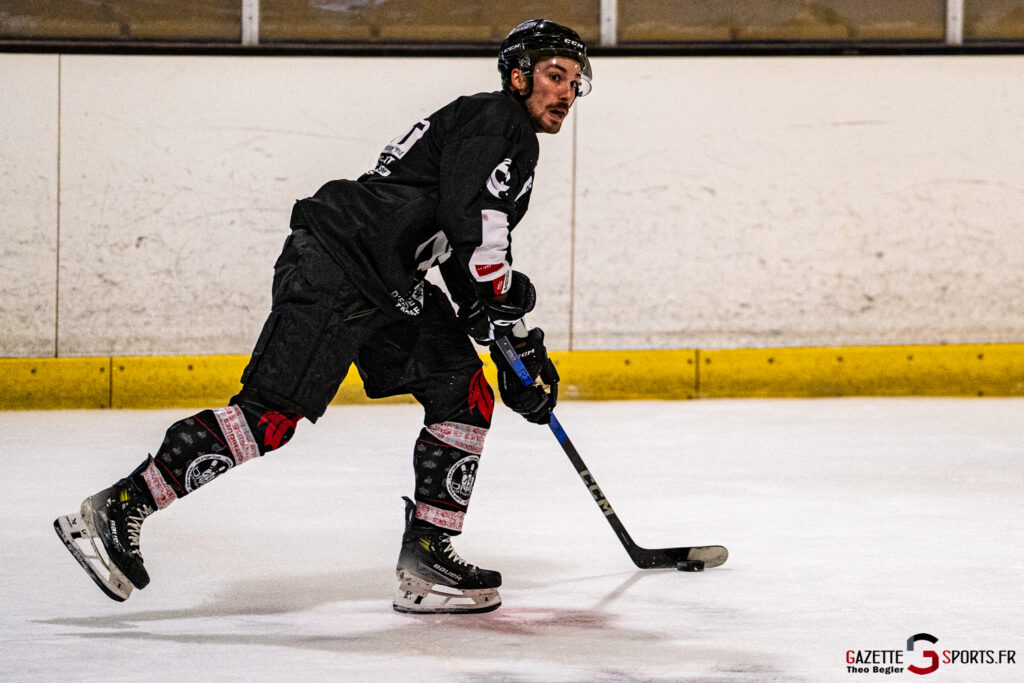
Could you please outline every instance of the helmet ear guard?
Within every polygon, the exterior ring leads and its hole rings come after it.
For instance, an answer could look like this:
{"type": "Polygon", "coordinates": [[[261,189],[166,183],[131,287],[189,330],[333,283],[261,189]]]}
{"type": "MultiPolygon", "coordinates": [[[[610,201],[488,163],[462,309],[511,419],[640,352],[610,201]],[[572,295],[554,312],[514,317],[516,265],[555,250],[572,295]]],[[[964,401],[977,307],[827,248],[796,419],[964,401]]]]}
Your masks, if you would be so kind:
{"type": "Polygon", "coordinates": [[[577,97],[586,96],[591,90],[592,69],[586,52],[586,46],[574,30],[545,19],[533,19],[520,24],[511,31],[502,43],[498,57],[498,69],[501,75],[503,88],[526,97],[532,89],[532,78],[534,66],[539,62],[552,57],[565,57],[573,60],[580,64],[581,78],[576,87],[577,97]],[[519,69],[527,79],[528,86],[525,93],[521,93],[511,85],[511,74],[514,69],[519,69]]]}

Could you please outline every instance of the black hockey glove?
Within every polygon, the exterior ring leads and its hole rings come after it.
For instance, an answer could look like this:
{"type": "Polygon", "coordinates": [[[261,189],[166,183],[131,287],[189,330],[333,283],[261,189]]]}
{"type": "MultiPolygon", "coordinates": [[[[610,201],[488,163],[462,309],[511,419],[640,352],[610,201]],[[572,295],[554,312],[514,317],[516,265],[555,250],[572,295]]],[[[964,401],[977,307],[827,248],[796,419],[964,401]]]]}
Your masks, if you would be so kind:
{"type": "Polygon", "coordinates": [[[536,301],[535,289],[527,276],[514,270],[511,274],[511,283],[504,302],[498,302],[492,299],[478,299],[470,305],[460,307],[458,317],[461,327],[479,344],[486,345],[503,336],[507,335],[515,324],[534,308],[536,301]]]}
{"type": "Polygon", "coordinates": [[[490,355],[498,370],[498,385],[501,398],[505,405],[521,415],[530,422],[538,424],[546,424],[550,422],[551,412],[557,404],[559,375],[554,365],[548,357],[546,349],[543,343],[545,333],[539,328],[532,328],[525,338],[508,337],[528,372],[535,382],[534,386],[526,387],[495,344],[490,345],[490,355]]]}

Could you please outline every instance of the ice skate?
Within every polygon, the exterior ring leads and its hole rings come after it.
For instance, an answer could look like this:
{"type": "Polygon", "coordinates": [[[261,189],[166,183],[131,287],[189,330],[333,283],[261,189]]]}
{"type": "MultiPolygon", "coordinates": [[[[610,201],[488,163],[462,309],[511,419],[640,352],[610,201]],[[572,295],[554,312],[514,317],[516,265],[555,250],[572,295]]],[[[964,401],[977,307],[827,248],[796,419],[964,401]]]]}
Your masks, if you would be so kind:
{"type": "Polygon", "coordinates": [[[85,499],[79,512],[60,517],[54,521],[54,528],[70,552],[104,593],[114,600],[125,601],[134,588],[142,589],[150,582],[139,547],[140,525],[154,510],[139,487],[130,479],[122,479],[113,486],[85,499]]]}
{"type": "Polygon", "coordinates": [[[476,613],[493,611],[501,605],[501,599],[497,589],[501,584],[501,576],[499,572],[479,568],[464,561],[453,549],[450,536],[441,529],[427,525],[414,525],[415,504],[406,497],[406,528],[396,569],[399,584],[393,603],[395,611],[410,613],[476,613]]]}

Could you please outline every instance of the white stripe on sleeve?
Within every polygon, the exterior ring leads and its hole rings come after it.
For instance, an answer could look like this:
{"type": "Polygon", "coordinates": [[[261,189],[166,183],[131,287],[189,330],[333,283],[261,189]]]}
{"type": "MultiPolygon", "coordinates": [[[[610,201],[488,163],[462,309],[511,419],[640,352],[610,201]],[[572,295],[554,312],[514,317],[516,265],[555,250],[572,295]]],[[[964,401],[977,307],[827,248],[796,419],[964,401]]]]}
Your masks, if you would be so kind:
{"type": "Polygon", "coordinates": [[[509,235],[508,218],[506,214],[500,211],[491,209],[483,209],[481,213],[482,235],[482,244],[476,248],[470,259],[470,269],[474,278],[480,282],[489,282],[502,277],[511,269],[507,259],[510,246],[509,235]]]}

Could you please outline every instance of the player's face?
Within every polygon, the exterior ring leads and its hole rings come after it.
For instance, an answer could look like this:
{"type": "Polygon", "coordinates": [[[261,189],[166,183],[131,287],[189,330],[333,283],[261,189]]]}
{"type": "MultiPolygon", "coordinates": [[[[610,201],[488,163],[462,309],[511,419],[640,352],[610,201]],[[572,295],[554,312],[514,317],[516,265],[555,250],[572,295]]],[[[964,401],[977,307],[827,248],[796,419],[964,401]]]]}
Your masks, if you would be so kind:
{"type": "Polygon", "coordinates": [[[534,66],[532,80],[532,90],[525,103],[535,131],[554,134],[558,132],[576,97],[577,86],[581,78],[581,66],[575,61],[566,57],[553,57],[538,63],[534,66]]]}

